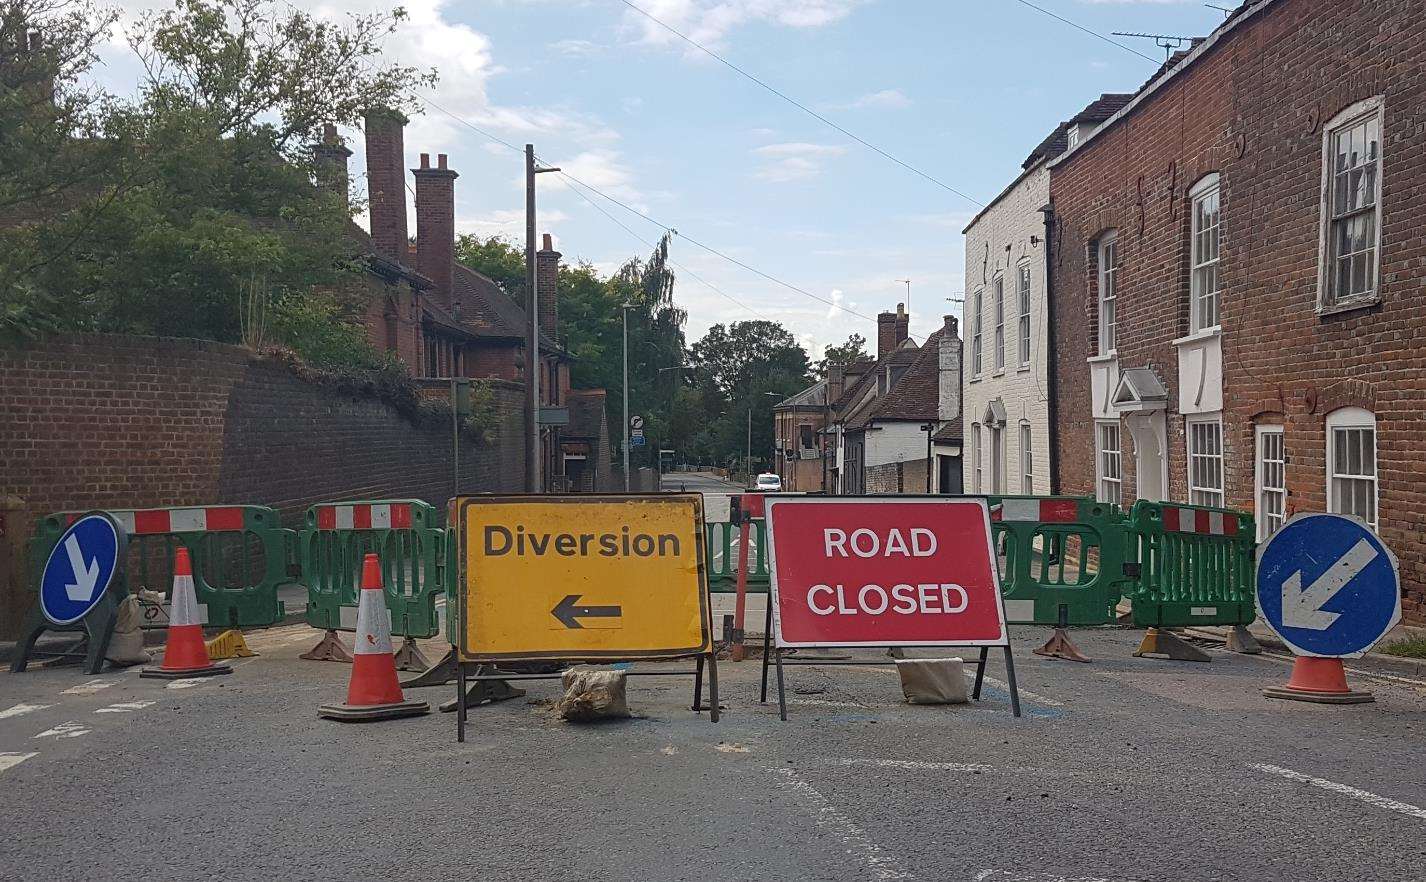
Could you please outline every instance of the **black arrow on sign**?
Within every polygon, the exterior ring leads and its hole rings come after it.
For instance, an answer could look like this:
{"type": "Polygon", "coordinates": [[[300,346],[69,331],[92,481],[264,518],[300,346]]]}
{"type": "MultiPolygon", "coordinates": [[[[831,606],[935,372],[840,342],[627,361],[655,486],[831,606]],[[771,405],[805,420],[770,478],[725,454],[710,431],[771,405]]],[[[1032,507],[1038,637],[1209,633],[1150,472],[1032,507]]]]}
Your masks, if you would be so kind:
{"type": "Polygon", "coordinates": [[[582,595],[567,595],[552,609],[552,615],[562,623],[567,629],[583,629],[578,618],[620,617],[623,613],[620,606],[590,606],[578,605],[582,595]]]}

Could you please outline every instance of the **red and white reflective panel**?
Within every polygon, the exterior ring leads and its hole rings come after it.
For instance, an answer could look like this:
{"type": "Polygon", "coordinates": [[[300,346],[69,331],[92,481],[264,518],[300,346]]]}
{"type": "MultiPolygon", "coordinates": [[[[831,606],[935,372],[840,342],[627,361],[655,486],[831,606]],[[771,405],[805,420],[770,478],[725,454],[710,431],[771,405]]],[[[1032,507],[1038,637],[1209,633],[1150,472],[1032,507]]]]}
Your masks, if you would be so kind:
{"type": "MultiPolygon", "coordinates": [[[[134,510],[109,510],[105,512],[119,523],[129,536],[192,532],[231,532],[244,530],[243,508],[236,506],[221,507],[185,508],[134,510]]],[[[71,523],[79,517],[79,512],[68,515],[68,519],[71,523]]]]}
{"type": "Polygon", "coordinates": [[[363,589],[359,592],[358,623],[358,631],[354,645],[354,653],[359,655],[366,654],[377,655],[394,653],[390,630],[390,618],[382,588],[363,589]]]}
{"type": "Polygon", "coordinates": [[[1162,510],[1164,527],[1166,531],[1211,535],[1234,536],[1239,533],[1239,525],[1236,516],[1219,512],[1164,506],[1162,510]]]}
{"type": "Polygon", "coordinates": [[[1024,522],[1073,523],[1078,520],[1078,505],[1075,500],[1055,499],[1006,499],[991,508],[991,520],[997,522],[1024,522]]]}
{"type": "Polygon", "coordinates": [[[412,525],[412,512],[410,503],[354,503],[348,504],[318,506],[317,514],[318,530],[409,529],[412,525]]]}
{"type": "Polygon", "coordinates": [[[769,498],[767,514],[775,644],[780,647],[845,646],[1007,646],[1008,638],[986,502],[981,499],[799,499],[769,498]]]}

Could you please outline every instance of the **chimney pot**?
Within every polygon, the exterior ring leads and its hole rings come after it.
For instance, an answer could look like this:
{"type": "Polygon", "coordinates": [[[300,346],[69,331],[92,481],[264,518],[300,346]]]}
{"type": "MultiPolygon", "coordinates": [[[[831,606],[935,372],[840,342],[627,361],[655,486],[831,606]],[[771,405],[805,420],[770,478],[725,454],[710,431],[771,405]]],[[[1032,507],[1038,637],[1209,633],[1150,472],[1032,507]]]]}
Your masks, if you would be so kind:
{"type": "Polygon", "coordinates": [[[430,158],[428,153],[421,153],[419,156],[420,169],[426,169],[430,168],[430,158]]]}
{"type": "Polygon", "coordinates": [[[409,262],[404,149],[404,117],[385,109],[375,108],[367,112],[365,119],[366,156],[369,194],[370,230],[375,247],[383,256],[401,263],[409,262]]]}
{"type": "Polygon", "coordinates": [[[552,234],[544,233],[542,237],[543,248],[536,254],[537,291],[538,297],[537,311],[541,331],[552,339],[558,339],[558,299],[557,282],[560,253],[552,249],[552,234]]]}
{"type": "Polygon", "coordinates": [[[544,232],[542,240],[542,250],[547,251],[553,250],[551,234],[544,232]]]}
{"type": "Polygon", "coordinates": [[[438,155],[438,167],[443,170],[447,169],[447,155],[443,153],[438,155]]]}
{"type": "Polygon", "coordinates": [[[417,269],[434,282],[436,300],[448,308],[453,308],[454,223],[454,181],[458,175],[445,167],[445,155],[439,156],[440,168],[431,168],[429,154],[423,153],[420,157],[420,167],[412,171],[415,178],[417,226],[417,269]]]}

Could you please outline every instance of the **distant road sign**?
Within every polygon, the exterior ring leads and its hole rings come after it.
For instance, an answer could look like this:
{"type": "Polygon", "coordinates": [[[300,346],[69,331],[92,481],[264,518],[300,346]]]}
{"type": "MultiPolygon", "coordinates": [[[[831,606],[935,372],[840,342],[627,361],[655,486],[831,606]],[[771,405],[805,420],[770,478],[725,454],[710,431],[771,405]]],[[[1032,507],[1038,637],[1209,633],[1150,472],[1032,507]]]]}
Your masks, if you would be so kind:
{"type": "Polygon", "coordinates": [[[779,647],[924,646],[1009,646],[986,504],[981,499],[795,499],[772,497],[766,501],[775,645],[779,647]]]}
{"type": "Polygon", "coordinates": [[[646,441],[644,433],[642,429],[635,428],[631,432],[629,440],[630,446],[641,446],[645,445],[646,441]]]}
{"type": "Polygon", "coordinates": [[[644,426],[644,418],[638,415],[630,416],[630,428],[634,430],[642,430],[644,426]]]}
{"type": "Polygon", "coordinates": [[[126,544],[126,537],[121,527],[107,514],[96,513],[79,517],[62,535],[53,548],[42,573],[39,599],[41,612],[52,624],[63,625],[77,622],[90,612],[103,596],[116,572],[126,544]]]}
{"type": "Polygon", "coordinates": [[[1368,650],[1399,622],[1401,615],[1399,574],[1395,557],[1366,525],[1355,518],[1334,514],[1299,514],[1290,519],[1259,551],[1256,576],[1258,608],[1265,621],[1297,655],[1324,657],[1358,657],[1368,650]]]}
{"type": "Polygon", "coordinates": [[[463,625],[459,640],[464,659],[556,658],[565,659],[676,657],[708,652],[711,645],[704,563],[702,502],[697,495],[671,495],[656,497],[475,497],[459,499],[460,574],[463,625]]]}

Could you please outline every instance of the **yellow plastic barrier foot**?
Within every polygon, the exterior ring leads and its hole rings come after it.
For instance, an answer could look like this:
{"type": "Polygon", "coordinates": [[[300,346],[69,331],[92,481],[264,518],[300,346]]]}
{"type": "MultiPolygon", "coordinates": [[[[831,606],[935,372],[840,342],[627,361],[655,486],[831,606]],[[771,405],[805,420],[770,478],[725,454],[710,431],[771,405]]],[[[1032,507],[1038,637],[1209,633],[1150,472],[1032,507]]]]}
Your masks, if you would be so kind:
{"type": "Polygon", "coordinates": [[[353,661],[351,653],[340,640],[337,630],[327,630],[321,640],[309,651],[300,655],[301,659],[349,663],[353,661]]]}
{"type": "Polygon", "coordinates": [[[1064,628],[1055,628],[1046,644],[1033,650],[1034,654],[1085,663],[1089,663],[1091,659],[1083,654],[1073,642],[1064,628]]]}
{"type": "Polygon", "coordinates": [[[1171,660],[1205,662],[1211,662],[1212,658],[1209,654],[1172,633],[1158,628],[1148,628],[1137,650],[1132,654],[1136,657],[1161,657],[1171,660]]]}
{"type": "Polygon", "coordinates": [[[241,631],[236,629],[228,629],[207,641],[206,646],[209,657],[213,660],[253,657],[257,655],[247,644],[241,631]]]}

